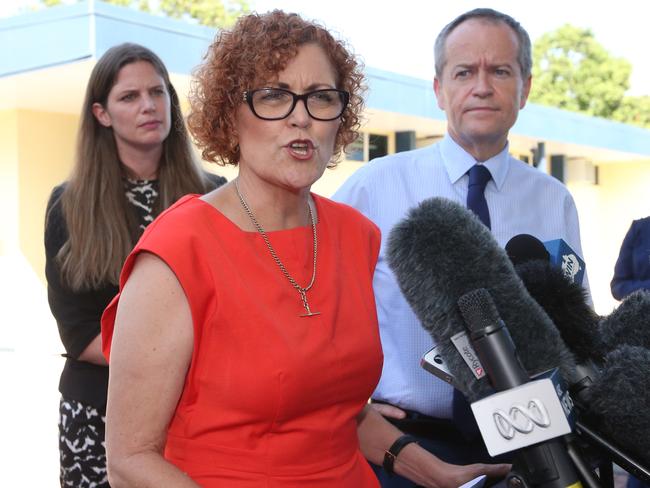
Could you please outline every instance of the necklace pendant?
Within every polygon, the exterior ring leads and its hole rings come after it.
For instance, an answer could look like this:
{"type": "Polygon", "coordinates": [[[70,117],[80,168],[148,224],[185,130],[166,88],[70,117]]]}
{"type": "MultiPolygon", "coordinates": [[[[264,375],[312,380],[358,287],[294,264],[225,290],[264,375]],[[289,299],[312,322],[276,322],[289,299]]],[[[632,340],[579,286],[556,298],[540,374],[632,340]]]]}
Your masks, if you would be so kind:
{"type": "Polygon", "coordinates": [[[318,312],[313,312],[309,311],[307,313],[303,314],[302,314],[298,317],[309,317],[319,315],[322,313],[318,312]]]}

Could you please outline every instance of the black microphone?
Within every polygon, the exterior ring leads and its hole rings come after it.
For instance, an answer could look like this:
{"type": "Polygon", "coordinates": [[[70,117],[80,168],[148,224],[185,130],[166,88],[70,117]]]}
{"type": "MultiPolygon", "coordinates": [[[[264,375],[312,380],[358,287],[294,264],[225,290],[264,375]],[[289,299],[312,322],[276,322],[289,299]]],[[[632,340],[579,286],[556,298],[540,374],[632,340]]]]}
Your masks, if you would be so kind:
{"type": "Polygon", "coordinates": [[[535,237],[529,234],[520,234],[511,238],[504,248],[513,265],[536,260],[540,260],[548,263],[550,260],[550,254],[542,242],[535,237]]]}
{"type": "Polygon", "coordinates": [[[599,328],[599,317],[587,302],[586,293],[580,285],[571,281],[561,269],[541,260],[533,260],[516,265],[515,269],[530,294],[545,311],[559,332],[563,340],[576,359],[577,363],[576,374],[570,381],[570,391],[578,408],[585,408],[586,400],[582,391],[598,378],[598,367],[602,365],[605,352],[599,328]]]}
{"type": "Polygon", "coordinates": [[[515,236],[506,244],[505,249],[513,264],[517,265],[524,262],[535,260],[542,260],[549,263],[557,269],[561,269],[567,279],[579,285],[583,282],[585,270],[585,264],[581,257],[562,239],[556,239],[542,243],[539,239],[529,234],[520,234],[515,236]]]}
{"type": "MultiPolygon", "coordinates": [[[[509,330],[525,369],[531,375],[558,366],[568,383],[574,383],[579,379],[574,358],[563,342],[557,329],[537,302],[530,296],[506,255],[484,225],[471,213],[459,204],[443,198],[434,198],[424,201],[410,211],[405,219],[394,227],[388,239],[387,257],[402,292],[425,329],[437,343],[450,371],[455,377],[455,382],[472,402],[493,392],[487,378],[477,380],[451,342],[451,338],[465,331],[464,323],[457,306],[457,300],[466,293],[479,288],[487,288],[509,330]]],[[[604,396],[607,392],[607,381],[600,382],[604,396]]]]}
{"type": "Polygon", "coordinates": [[[500,316],[488,291],[482,287],[462,295],[458,300],[458,306],[466,326],[470,332],[471,341],[484,367],[492,385],[497,392],[517,387],[530,380],[528,374],[522,365],[516,353],[516,349],[509,332],[500,316]]]}
{"type": "Polygon", "coordinates": [[[650,292],[643,290],[638,290],[626,297],[613,312],[607,316],[603,317],[600,323],[600,331],[602,335],[602,340],[607,350],[611,350],[625,344],[650,349],[650,292]]]}
{"type": "Polygon", "coordinates": [[[524,367],[529,374],[536,374],[557,367],[570,383],[576,374],[575,360],[547,315],[526,290],[505,253],[485,226],[470,212],[459,204],[444,198],[432,198],[411,209],[406,218],[395,226],[389,235],[387,253],[388,260],[403,294],[424,328],[438,345],[458,388],[472,401],[490,394],[492,390],[486,378],[477,380],[451,341],[452,336],[465,332],[465,326],[457,305],[458,297],[481,287],[488,290],[508,327],[524,367]]]}

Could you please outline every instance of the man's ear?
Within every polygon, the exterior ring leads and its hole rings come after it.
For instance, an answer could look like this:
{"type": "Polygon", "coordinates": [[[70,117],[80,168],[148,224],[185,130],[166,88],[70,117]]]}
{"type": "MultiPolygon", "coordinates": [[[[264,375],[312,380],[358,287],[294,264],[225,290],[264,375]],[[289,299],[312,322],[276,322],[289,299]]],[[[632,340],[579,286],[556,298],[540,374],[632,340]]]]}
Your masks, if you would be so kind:
{"type": "Polygon", "coordinates": [[[442,91],[441,92],[440,82],[437,76],[435,78],[434,76],[433,87],[437,99],[437,103],[439,108],[444,111],[445,110],[445,106],[444,97],[442,91]]]}
{"type": "Polygon", "coordinates": [[[92,106],[92,112],[95,117],[99,123],[105,127],[111,127],[112,125],[111,117],[108,113],[100,103],[95,102],[92,106]]]}

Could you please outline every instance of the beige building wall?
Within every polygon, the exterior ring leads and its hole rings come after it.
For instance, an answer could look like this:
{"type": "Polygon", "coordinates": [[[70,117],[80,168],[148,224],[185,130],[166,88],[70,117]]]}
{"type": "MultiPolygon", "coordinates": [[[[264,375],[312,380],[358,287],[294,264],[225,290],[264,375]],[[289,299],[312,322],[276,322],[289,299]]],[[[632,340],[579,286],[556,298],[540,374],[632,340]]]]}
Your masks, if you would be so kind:
{"type": "Polygon", "coordinates": [[[597,313],[608,314],[618,303],[611,295],[609,286],[622,241],[633,220],[650,215],[650,161],[644,162],[627,163],[621,162],[599,165],[599,184],[569,186],[577,204],[581,223],[582,239],[591,285],[592,292],[597,313]]]}
{"type": "Polygon", "coordinates": [[[62,351],[54,322],[49,311],[44,283],[44,263],[43,234],[45,207],[52,187],[63,180],[69,171],[76,129],[76,117],[66,115],[24,110],[9,110],[0,113],[0,207],[3,213],[0,228],[0,307],[3,312],[3,320],[0,326],[0,344],[11,349],[56,354],[62,351]]]}
{"type": "Polygon", "coordinates": [[[22,252],[39,278],[44,279],[45,260],[43,246],[43,235],[45,211],[48,198],[53,187],[66,179],[73,164],[75,142],[78,123],[78,117],[73,115],[21,110],[17,114],[19,161],[18,186],[19,220],[19,241],[22,252]]]}
{"type": "Polygon", "coordinates": [[[17,251],[19,246],[18,239],[18,174],[19,170],[18,159],[18,138],[17,113],[13,110],[0,111],[0,256],[4,256],[17,251]]]}

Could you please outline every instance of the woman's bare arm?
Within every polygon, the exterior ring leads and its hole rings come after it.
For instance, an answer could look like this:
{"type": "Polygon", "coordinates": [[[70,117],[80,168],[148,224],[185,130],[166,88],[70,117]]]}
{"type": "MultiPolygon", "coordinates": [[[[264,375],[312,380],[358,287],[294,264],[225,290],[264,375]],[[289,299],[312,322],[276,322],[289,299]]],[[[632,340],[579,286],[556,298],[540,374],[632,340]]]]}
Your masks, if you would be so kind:
{"type": "Polygon", "coordinates": [[[138,255],[133,271],[123,289],[118,306],[111,349],[107,413],[106,444],[109,481],[112,487],[198,487],[191,479],[162,457],[168,426],[180,398],[193,350],[193,325],[188,301],[174,273],[160,258],[148,253],[138,255]]]}
{"type": "MultiPolygon", "coordinates": [[[[464,466],[455,465],[444,462],[415,443],[407,445],[401,450],[394,463],[394,472],[424,487],[437,488],[455,488],[485,473],[490,478],[499,478],[505,476],[510,469],[510,465],[504,464],[475,464],[464,466]]],[[[378,465],[382,465],[385,453],[402,433],[385,419],[371,405],[367,405],[358,417],[358,430],[361,448],[364,455],[368,460],[378,465]]]]}

